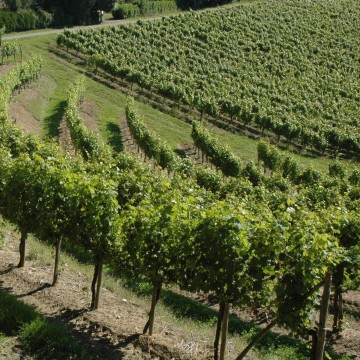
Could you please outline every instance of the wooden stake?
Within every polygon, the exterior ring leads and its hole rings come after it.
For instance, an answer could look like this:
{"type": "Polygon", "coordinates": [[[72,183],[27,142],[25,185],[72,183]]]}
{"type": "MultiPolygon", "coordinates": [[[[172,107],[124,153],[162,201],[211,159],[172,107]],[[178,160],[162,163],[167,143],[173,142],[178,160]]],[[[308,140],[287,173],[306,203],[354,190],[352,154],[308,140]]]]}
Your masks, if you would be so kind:
{"type": "Polygon", "coordinates": [[[55,264],[54,268],[53,281],[52,286],[55,286],[58,280],[59,268],[60,260],[61,244],[62,240],[61,237],[59,237],[56,242],[55,246],[56,250],[55,257],[55,264]]]}
{"type": "Polygon", "coordinates": [[[25,232],[21,232],[21,235],[19,248],[20,258],[18,266],[19,268],[24,267],[25,263],[25,255],[26,245],[27,233],[25,232]]]}
{"type": "Polygon", "coordinates": [[[221,328],[221,336],[220,353],[219,360],[225,360],[226,342],[228,329],[229,313],[230,305],[229,303],[225,303],[224,306],[224,310],[221,328]]]}
{"type": "Polygon", "coordinates": [[[226,304],[222,301],[220,301],[219,306],[218,318],[217,323],[216,333],[214,343],[214,360],[218,360],[219,345],[221,330],[222,323],[223,319],[224,309],[224,304],[226,304]]]}
{"type": "Polygon", "coordinates": [[[324,351],[326,336],[326,323],[328,315],[329,309],[330,292],[331,288],[332,273],[328,272],[325,277],[325,283],[322,297],[319,322],[318,337],[315,360],[323,360],[324,351]]]}
{"type": "Polygon", "coordinates": [[[98,274],[96,288],[96,293],[94,305],[94,309],[98,309],[99,305],[100,292],[101,290],[102,281],[103,263],[103,257],[101,256],[99,257],[98,266],[98,274]]]}

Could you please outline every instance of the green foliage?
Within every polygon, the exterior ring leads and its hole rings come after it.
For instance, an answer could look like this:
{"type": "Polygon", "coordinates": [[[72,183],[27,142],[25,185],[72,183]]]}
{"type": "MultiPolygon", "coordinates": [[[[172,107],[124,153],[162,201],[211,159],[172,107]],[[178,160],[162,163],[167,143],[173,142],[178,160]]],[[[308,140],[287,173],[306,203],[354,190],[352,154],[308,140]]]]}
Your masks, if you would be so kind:
{"type": "Polygon", "coordinates": [[[348,179],[351,184],[354,185],[360,185],[360,170],[356,169],[354,170],[353,170],[348,179]]]}
{"type": "Polygon", "coordinates": [[[192,127],[192,133],[191,133],[195,146],[196,147],[206,154],[210,161],[212,163],[218,168],[227,176],[239,176],[241,169],[241,160],[236,158],[230,151],[227,147],[220,144],[209,132],[205,127],[198,122],[194,121],[192,127]]]}
{"type": "Polygon", "coordinates": [[[105,10],[102,3],[107,1],[87,0],[79,0],[75,2],[71,0],[38,0],[39,6],[46,11],[51,12],[54,17],[54,25],[58,26],[71,25],[80,25],[93,23],[98,21],[97,10],[105,10]]]}
{"type": "Polygon", "coordinates": [[[16,43],[14,42],[6,42],[2,45],[1,49],[1,53],[2,63],[4,62],[4,58],[7,59],[13,55],[15,60],[15,56],[18,52],[18,47],[16,43]]]}
{"type": "MultiPolygon", "coordinates": [[[[258,186],[254,190],[249,182],[234,178],[224,186],[219,175],[210,171],[193,169],[188,161],[179,158],[153,134],[148,131],[134,110],[134,103],[129,99],[127,113],[130,129],[148,156],[152,156],[163,168],[176,170],[171,178],[140,164],[130,155],[120,154],[115,158],[95,137],[88,142],[86,130],[82,130],[78,110],[84,88],[83,79],[78,78],[70,88],[66,113],[74,142],[87,162],[79,158],[70,159],[61,153],[56,145],[42,144],[24,137],[9,124],[6,105],[14,88],[33,76],[33,72],[23,74],[25,67],[21,67],[1,84],[3,90],[1,100],[2,118],[0,159],[2,165],[0,176],[0,212],[17,225],[42,237],[64,236],[68,241],[110,261],[129,275],[139,277],[151,283],[174,282],[184,288],[215,293],[219,299],[240,305],[259,304],[278,314],[283,325],[301,334],[310,324],[309,317],[316,305],[313,296],[308,299],[302,298],[310,289],[319,283],[327,270],[332,269],[342,261],[344,252],[339,245],[341,229],[351,237],[342,239],[345,246],[358,232],[358,225],[347,219],[351,227],[337,225],[336,204],[331,203],[328,195],[337,200],[349,189],[356,192],[348,183],[336,188],[334,179],[325,181],[315,172],[300,173],[296,180],[305,179],[301,186],[292,188],[287,179],[277,174],[268,182],[252,162],[241,168],[238,174],[258,186]],[[197,187],[195,181],[206,189],[220,192],[215,194],[197,187]],[[186,168],[179,177],[175,172],[186,168]]],[[[290,159],[285,162],[275,150],[266,144],[261,146],[267,164],[292,178],[299,173],[290,159]]],[[[52,335],[47,335],[44,323],[38,319],[33,325],[23,328],[23,338],[37,353],[45,338],[52,339],[52,335]]],[[[212,158],[224,150],[214,147],[211,137],[205,133],[203,141],[199,134],[197,142],[210,145],[214,152],[212,158]]],[[[62,356],[63,347],[72,348],[61,340],[62,346],[56,351],[62,356]]],[[[232,157],[228,153],[220,159],[224,162],[232,157]]],[[[57,337],[62,340],[62,335],[54,330],[57,337]]]]}
{"type": "Polygon", "coordinates": [[[329,165],[329,175],[336,178],[343,179],[346,177],[346,171],[342,165],[336,162],[335,162],[329,165]]]}
{"type": "Polygon", "coordinates": [[[299,2],[295,0],[276,0],[270,8],[266,2],[254,2],[245,6],[236,6],[199,13],[190,11],[179,16],[156,21],[123,26],[117,28],[64,33],[64,42],[68,48],[79,48],[86,54],[108,54],[103,59],[101,67],[113,75],[129,80],[169,98],[197,108],[200,112],[215,116],[222,114],[229,118],[229,125],[237,128],[243,124],[272,132],[297,146],[309,147],[322,153],[326,150],[339,151],[358,157],[360,150],[360,138],[358,122],[359,104],[358,98],[359,84],[355,70],[358,65],[353,54],[359,52],[358,36],[360,4],[351,0],[341,0],[334,5],[332,1],[316,2],[299,2]],[[343,65],[339,71],[334,71],[340,61],[343,65]]]}
{"type": "Polygon", "coordinates": [[[282,175],[290,180],[290,181],[295,182],[298,177],[300,173],[299,164],[290,156],[286,156],[283,160],[281,170],[282,171],[282,175]]]}
{"type": "Polygon", "coordinates": [[[23,31],[36,29],[45,28],[52,24],[53,18],[51,14],[43,10],[36,11],[32,10],[25,9],[14,12],[4,11],[0,11],[0,27],[5,27],[7,32],[23,31]]]}
{"type": "Polygon", "coordinates": [[[65,113],[66,121],[70,131],[71,140],[77,151],[79,151],[85,160],[96,161],[100,163],[103,162],[108,163],[112,157],[111,150],[100,138],[97,134],[88,130],[81,120],[78,109],[83,96],[83,92],[85,91],[85,77],[79,76],[70,87],[68,91],[68,98],[65,113]]]}
{"type": "Polygon", "coordinates": [[[160,14],[166,12],[173,11],[177,10],[177,4],[175,0],[139,0],[141,1],[127,2],[120,2],[115,5],[112,11],[113,19],[123,19],[136,17],[140,16],[144,16],[160,14]]]}
{"type": "Polygon", "coordinates": [[[174,0],[140,0],[138,4],[142,16],[146,16],[159,14],[163,13],[177,10],[178,6],[176,1],[174,0]]]}
{"type": "Polygon", "coordinates": [[[279,153],[275,147],[263,141],[260,141],[258,145],[258,162],[262,161],[264,165],[264,169],[268,169],[272,171],[276,171],[281,165],[281,157],[279,153]]]}
{"type": "Polygon", "coordinates": [[[18,11],[24,9],[28,9],[32,8],[35,4],[35,0],[5,0],[6,3],[11,11],[18,11]]]}
{"type": "Polygon", "coordinates": [[[126,109],[126,118],[132,136],[148,158],[153,158],[161,168],[166,169],[169,171],[173,171],[181,168],[184,171],[189,171],[188,167],[192,164],[185,164],[188,166],[182,166],[183,160],[171,149],[167,143],[163,141],[151,131],[147,129],[142,120],[137,114],[134,107],[134,102],[133,98],[128,98],[128,101],[126,109]]]}
{"type": "Polygon", "coordinates": [[[215,204],[212,208],[208,209],[201,219],[196,219],[192,232],[192,236],[187,239],[183,239],[182,251],[179,251],[183,258],[187,285],[183,284],[193,290],[201,290],[206,292],[214,291],[221,300],[231,302],[244,300],[244,293],[243,288],[247,285],[249,285],[247,276],[252,255],[249,241],[247,224],[244,216],[241,216],[240,209],[229,208],[224,204],[215,204]]]}
{"type": "Polygon", "coordinates": [[[332,216],[330,211],[326,210],[319,213],[310,213],[306,209],[298,208],[289,208],[281,214],[278,225],[282,234],[285,235],[281,245],[281,250],[277,262],[282,275],[280,280],[276,286],[278,309],[281,323],[285,326],[301,334],[306,334],[307,329],[311,326],[311,313],[310,309],[314,308],[316,301],[316,294],[309,297],[304,295],[322,281],[326,272],[334,269],[336,265],[342,261],[343,255],[337,239],[334,232],[331,227],[332,216]],[[319,255],[320,248],[322,253],[321,259],[319,255]]]}
{"type": "Polygon", "coordinates": [[[6,31],[6,27],[4,26],[3,25],[0,29],[0,48],[2,45],[2,37],[5,33],[6,31]]]}
{"type": "MultiPolygon", "coordinates": [[[[42,58],[39,56],[35,56],[12,69],[6,74],[6,76],[0,79],[0,125],[5,125],[8,121],[8,103],[13,92],[17,90],[30,81],[34,80],[37,77],[41,70],[42,64],[42,58]]],[[[0,132],[0,136],[2,135],[0,132]]]]}
{"type": "Polygon", "coordinates": [[[178,7],[182,9],[183,10],[187,10],[191,9],[195,10],[209,7],[220,6],[229,3],[231,3],[231,0],[177,0],[178,7]]]}
{"type": "Polygon", "coordinates": [[[217,174],[213,171],[200,167],[198,168],[197,168],[195,173],[196,181],[199,186],[204,188],[213,192],[219,192],[222,187],[223,181],[223,177],[217,174]]]}
{"type": "Polygon", "coordinates": [[[129,3],[120,3],[116,5],[112,11],[113,18],[116,19],[123,19],[135,17],[142,15],[139,7],[137,4],[129,3]]]}

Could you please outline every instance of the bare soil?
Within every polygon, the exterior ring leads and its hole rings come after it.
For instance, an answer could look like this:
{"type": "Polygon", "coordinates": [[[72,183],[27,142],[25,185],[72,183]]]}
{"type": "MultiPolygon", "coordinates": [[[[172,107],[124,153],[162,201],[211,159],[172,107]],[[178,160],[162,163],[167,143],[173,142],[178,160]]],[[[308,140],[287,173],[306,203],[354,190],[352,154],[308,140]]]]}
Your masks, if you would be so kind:
{"type": "Polygon", "coordinates": [[[79,113],[82,120],[84,124],[90,131],[97,132],[99,131],[99,125],[97,121],[99,114],[99,110],[97,104],[86,99],[80,104],[79,109],[79,113]]]}
{"type": "Polygon", "coordinates": [[[4,76],[10,69],[16,65],[15,63],[11,63],[9,64],[5,64],[1,65],[0,63],[0,77],[4,76]]]}
{"type": "Polygon", "coordinates": [[[67,119],[63,118],[62,119],[59,126],[59,143],[61,148],[66,152],[72,155],[73,156],[75,155],[75,151],[74,147],[72,143],[70,131],[67,125],[66,120],[67,119]]]}
{"type": "MultiPolygon", "coordinates": [[[[209,359],[210,349],[207,341],[194,334],[189,339],[177,328],[157,318],[152,338],[142,335],[142,330],[147,320],[147,310],[130,300],[118,298],[114,293],[102,288],[100,309],[91,311],[88,308],[91,296],[90,291],[90,282],[85,274],[72,272],[66,266],[61,274],[58,285],[54,288],[48,285],[52,278],[52,267],[28,260],[24,268],[20,269],[16,267],[18,260],[17,246],[18,239],[15,233],[6,234],[7,247],[0,251],[0,288],[13,294],[26,303],[34,306],[38,312],[49,318],[62,322],[68,327],[75,338],[79,340],[96,359],[123,359],[127,360],[148,359],[209,359]],[[196,342],[196,347],[186,346],[196,342]]],[[[0,359],[18,359],[23,358],[21,347],[16,339],[10,339],[0,354],[0,359]]]]}
{"type": "MultiPolygon", "coordinates": [[[[40,134],[42,130],[40,122],[28,111],[22,102],[13,99],[9,105],[9,115],[11,119],[24,133],[29,134],[40,134]]],[[[32,96],[31,91],[29,96],[32,96]]]]}
{"type": "Polygon", "coordinates": [[[42,132],[41,115],[40,116],[42,104],[47,107],[48,100],[47,95],[42,91],[46,88],[48,90],[56,85],[53,80],[47,76],[42,76],[38,81],[27,84],[25,88],[13,96],[9,105],[9,117],[24,133],[29,134],[37,135],[41,136],[42,132]]]}

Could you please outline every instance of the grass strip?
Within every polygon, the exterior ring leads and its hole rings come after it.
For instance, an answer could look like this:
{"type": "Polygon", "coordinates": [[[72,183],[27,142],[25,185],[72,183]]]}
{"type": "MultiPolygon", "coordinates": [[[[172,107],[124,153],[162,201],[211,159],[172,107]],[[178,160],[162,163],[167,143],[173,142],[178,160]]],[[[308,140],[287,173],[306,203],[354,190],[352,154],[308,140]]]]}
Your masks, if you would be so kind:
{"type": "Polygon", "coordinates": [[[36,358],[41,359],[90,359],[92,358],[80,344],[74,340],[69,332],[63,325],[51,320],[45,318],[38,314],[34,308],[17,300],[15,296],[11,295],[0,289],[0,350],[5,336],[17,336],[24,348],[36,358]]]}

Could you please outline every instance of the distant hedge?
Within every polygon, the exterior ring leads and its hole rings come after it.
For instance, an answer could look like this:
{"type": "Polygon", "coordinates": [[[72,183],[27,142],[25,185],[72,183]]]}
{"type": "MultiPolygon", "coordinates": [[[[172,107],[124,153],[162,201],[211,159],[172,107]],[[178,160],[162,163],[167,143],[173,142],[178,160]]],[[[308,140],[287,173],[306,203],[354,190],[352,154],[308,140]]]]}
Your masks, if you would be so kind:
{"type": "Polygon", "coordinates": [[[135,17],[140,16],[150,15],[154,15],[166,12],[177,10],[177,4],[175,0],[151,0],[149,1],[145,0],[141,0],[130,3],[117,3],[112,11],[113,18],[118,19],[123,19],[135,17]]]}
{"type": "Polygon", "coordinates": [[[8,11],[3,9],[0,13],[0,28],[5,27],[7,32],[11,32],[29,30],[45,28],[52,24],[53,16],[49,13],[43,10],[36,10],[38,11],[30,10],[22,10],[15,12],[8,11]]]}
{"type": "Polygon", "coordinates": [[[127,3],[123,3],[125,4],[120,4],[114,7],[112,11],[112,15],[114,19],[123,19],[135,17],[141,15],[139,6],[137,4],[127,3]]]}

